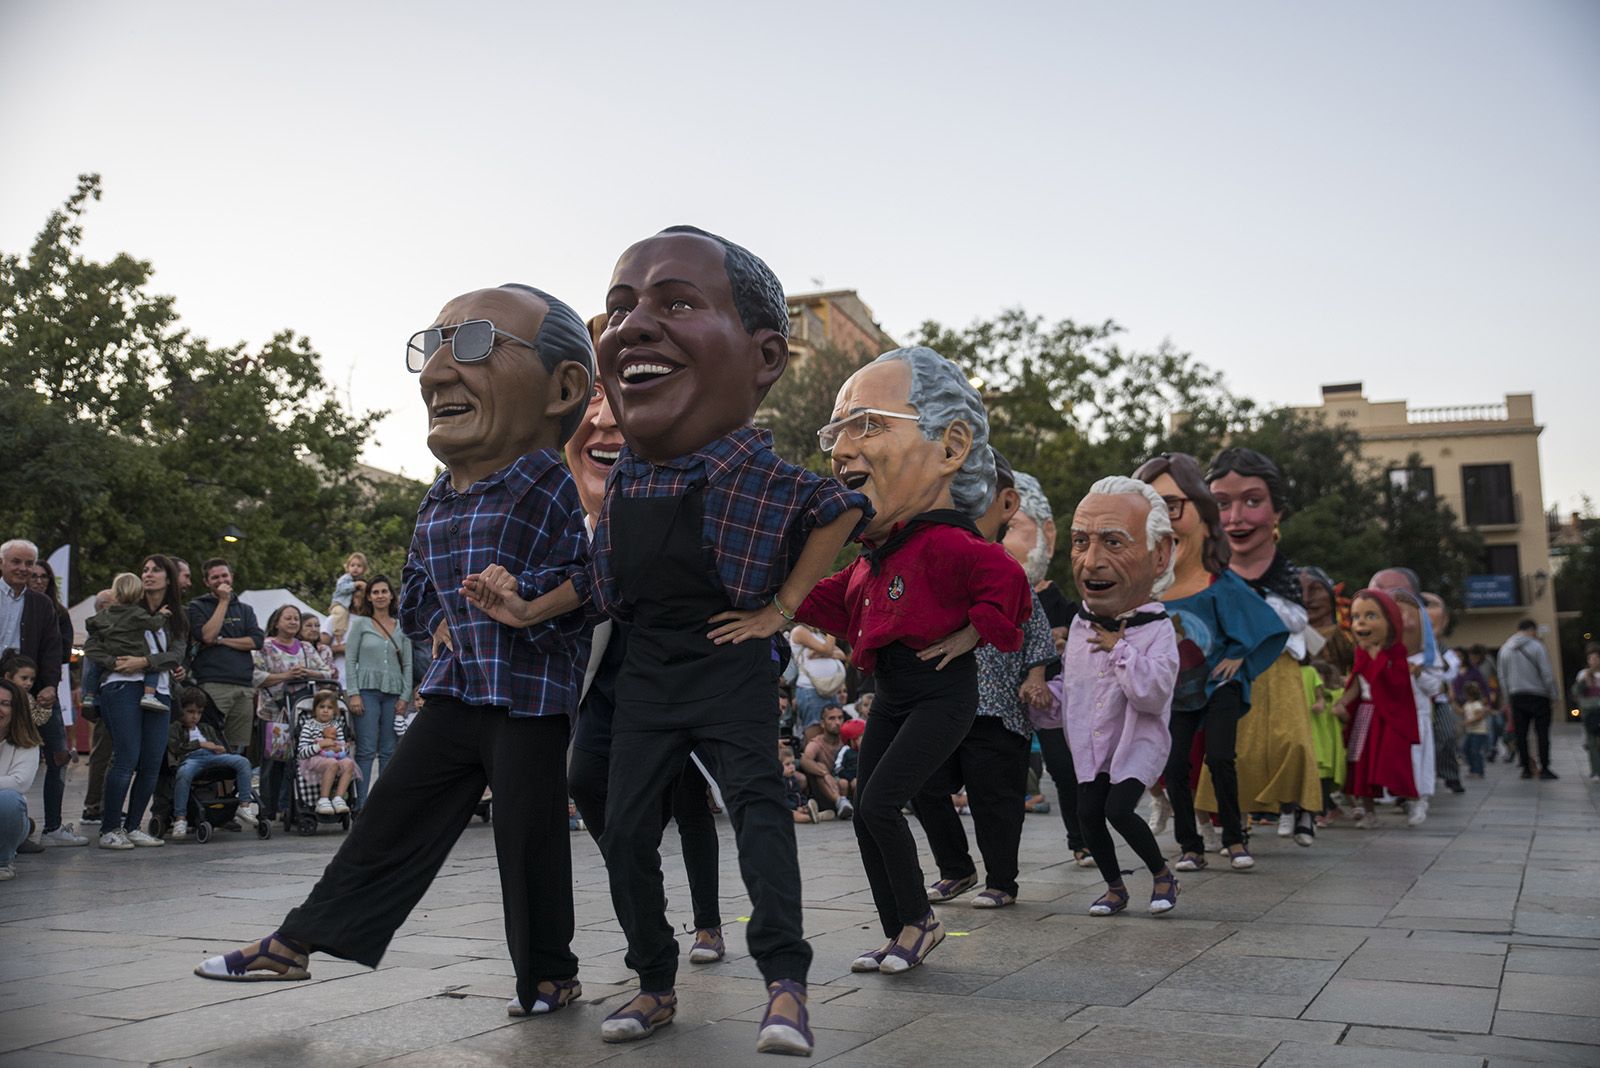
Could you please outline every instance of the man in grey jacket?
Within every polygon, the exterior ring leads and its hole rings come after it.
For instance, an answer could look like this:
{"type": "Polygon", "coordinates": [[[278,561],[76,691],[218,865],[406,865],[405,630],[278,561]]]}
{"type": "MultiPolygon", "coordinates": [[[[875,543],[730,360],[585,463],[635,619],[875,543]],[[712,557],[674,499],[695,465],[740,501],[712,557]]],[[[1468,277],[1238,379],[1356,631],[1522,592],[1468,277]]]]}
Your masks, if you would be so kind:
{"type": "Polygon", "coordinates": [[[1530,780],[1535,773],[1529,746],[1530,727],[1538,733],[1538,778],[1552,781],[1558,777],[1550,768],[1550,732],[1553,702],[1560,699],[1560,693],[1548,652],[1538,636],[1538,625],[1533,619],[1523,619],[1515,632],[1499,650],[1498,665],[1502,687],[1509,696],[1522,769],[1521,778],[1530,780]]]}

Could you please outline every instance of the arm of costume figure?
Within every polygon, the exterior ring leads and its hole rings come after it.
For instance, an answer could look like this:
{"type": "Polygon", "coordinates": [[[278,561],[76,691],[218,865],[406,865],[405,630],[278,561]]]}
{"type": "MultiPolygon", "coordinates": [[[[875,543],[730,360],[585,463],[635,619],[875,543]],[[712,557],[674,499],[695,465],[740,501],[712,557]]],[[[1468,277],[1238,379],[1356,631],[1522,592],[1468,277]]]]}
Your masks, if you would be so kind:
{"type": "MultiPolygon", "coordinates": [[[[402,573],[402,588],[399,618],[403,629],[412,637],[423,640],[434,639],[436,653],[440,628],[445,626],[445,614],[434,585],[420,562],[418,538],[414,535],[402,573]]],[[[347,630],[344,636],[348,658],[349,635],[347,630]]]]}
{"type": "Polygon", "coordinates": [[[1226,635],[1222,661],[1214,673],[1215,678],[1230,679],[1241,672],[1246,680],[1252,680],[1266,670],[1282,652],[1289,636],[1289,630],[1266,601],[1230,572],[1226,571],[1210,588],[1217,598],[1217,615],[1226,635]],[[1223,671],[1231,664],[1231,670],[1223,671]]]}
{"type": "Polygon", "coordinates": [[[1008,553],[998,545],[987,544],[971,558],[967,589],[973,593],[973,602],[968,614],[969,625],[977,631],[981,640],[1002,652],[1015,652],[1023,646],[1024,626],[1032,614],[1034,597],[1024,571],[1008,553]]]}
{"type": "Polygon", "coordinates": [[[818,582],[809,595],[793,610],[798,621],[810,629],[834,635],[841,635],[847,633],[849,617],[846,597],[849,581],[856,567],[852,564],[818,582]]]}
{"type": "Polygon", "coordinates": [[[827,523],[812,529],[808,535],[794,567],[776,594],[775,601],[754,610],[724,612],[711,617],[710,622],[723,624],[707,634],[716,644],[739,643],[752,638],[767,638],[781,630],[788,621],[776,605],[780,602],[792,616],[824,578],[833,562],[855,531],[863,516],[860,509],[848,509],[827,523]]]}
{"type": "Polygon", "coordinates": [[[1017,695],[1033,709],[1042,710],[1049,708],[1052,702],[1045,678],[1045,666],[1058,660],[1051,629],[1041,603],[1035,594],[1031,599],[1032,611],[1023,628],[1023,650],[1028,668],[1017,695]]]}
{"type": "Polygon", "coordinates": [[[1133,709],[1144,715],[1161,716],[1169,710],[1179,668],[1177,642],[1172,626],[1168,624],[1151,624],[1126,632],[1110,655],[1114,673],[1119,686],[1133,709]]]}
{"type": "Polygon", "coordinates": [[[1410,667],[1403,647],[1397,644],[1383,651],[1379,665],[1377,678],[1373,684],[1375,714],[1384,717],[1390,729],[1396,732],[1404,742],[1415,745],[1420,743],[1420,730],[1412,688],[1410,667]]]}

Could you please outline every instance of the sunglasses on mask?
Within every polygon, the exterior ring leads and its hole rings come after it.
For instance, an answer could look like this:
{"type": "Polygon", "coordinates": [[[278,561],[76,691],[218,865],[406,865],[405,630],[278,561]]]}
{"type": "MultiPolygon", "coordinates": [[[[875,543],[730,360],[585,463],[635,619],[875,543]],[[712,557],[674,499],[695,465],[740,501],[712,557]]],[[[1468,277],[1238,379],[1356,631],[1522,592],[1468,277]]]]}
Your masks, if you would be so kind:
{"type": "Polygon", "coordinates": [[[452,358],[458,363],[474,363],[486,359],[502,337],[534,351],[538,348],[532,343],[497,328],[490,320],[471,320],[452,326],[428,328],[412,335],[407,344],[407,369],[414,373],[420,373],[434,353],[446,344],[450,345],[452,358]]]}

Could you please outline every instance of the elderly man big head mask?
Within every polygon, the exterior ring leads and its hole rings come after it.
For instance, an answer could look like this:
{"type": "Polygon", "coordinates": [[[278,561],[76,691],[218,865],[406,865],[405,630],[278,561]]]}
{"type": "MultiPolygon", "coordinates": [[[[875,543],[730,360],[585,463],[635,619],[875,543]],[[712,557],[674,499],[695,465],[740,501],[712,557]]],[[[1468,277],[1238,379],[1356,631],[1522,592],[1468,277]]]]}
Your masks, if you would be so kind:
{"type": "Polygon", "coordinates": [[[1095,483],[1074,514],[1071,537],[1073,575],[1086,607],[1096,615],[1115,620],[1146,603],[1172,583],[1173,533],[1167,509],[1159,494],[1147,484],[1128,477],[1108,477],[1095,483]]]}
{"type": "Polygon", "coordinates": [[[837,395],[832,421],[818,433],[823,450],[832,454],[833,474],[850,488],[866,493],[876,513],[863,532],[864,539],[876,543],[921,513],[952,508],[972,518],[983,514],[994,496],[995,477],[992,456],[987,446],[987,420],[981,399],[956,366],[931,349],[919,346],[888,351],[850,377],[837,395]]]}
{"type": "Polygon", "coordinates": [[[1051,506],[1037,478],[1024,472],[1016,472],[1014,478],[1016,491],[1020,499],[1020,506],[1009,522],[1002,543],[1010,554],[1022,565],[1031,585],[1037,589],[1045,579],[1056,548],[1057,533],[1051,506]]]}

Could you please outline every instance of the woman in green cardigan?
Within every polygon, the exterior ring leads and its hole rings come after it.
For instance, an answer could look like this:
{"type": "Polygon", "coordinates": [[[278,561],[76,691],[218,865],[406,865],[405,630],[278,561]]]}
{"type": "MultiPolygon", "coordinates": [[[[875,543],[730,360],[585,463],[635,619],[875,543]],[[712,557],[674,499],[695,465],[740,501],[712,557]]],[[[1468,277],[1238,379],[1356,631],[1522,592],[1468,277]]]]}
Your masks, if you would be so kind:
{"type": "Polygon", "coordinates": [[[365,603],[359,615],[352,616],[345,638],[345,683],[348,705],[355,718],[356,761],[364,793],[371,788],[374,756],[386,768],[398,741],[395,726],[396,715],[405,715],[411,695],[412,651],[410,640],[400,628],[395,613],[397,597],[387,576],[379,575],[369,580],[365,603]]]}

